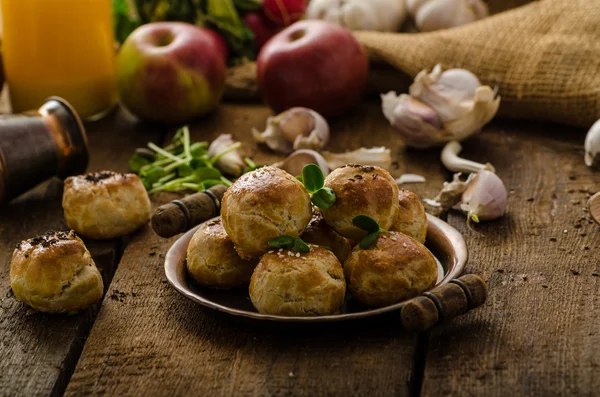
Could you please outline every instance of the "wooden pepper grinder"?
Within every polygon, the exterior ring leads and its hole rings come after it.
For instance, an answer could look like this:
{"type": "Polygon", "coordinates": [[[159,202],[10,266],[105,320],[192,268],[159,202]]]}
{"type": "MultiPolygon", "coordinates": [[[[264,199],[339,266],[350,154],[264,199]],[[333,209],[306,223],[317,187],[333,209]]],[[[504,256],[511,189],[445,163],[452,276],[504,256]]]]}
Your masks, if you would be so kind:
{"type": "Polygon", "coordinates": [[[218,185],[212,187],[207,190],[188,196],[180,200],[174,200],[169,203],[158,208],[151,219],[151,225],[156,234],[164,238],[168,238],[184,232],[199,224],[219,215],[221,205],[221,201],[227,187],[223,185],[218,185]]]}
{"type": "Polygon", "coordinates": [[[487,287],[485,282],[479,275],[469,274],[456,279],[451,280],[447,283],[410,300],[403,305],[401,311],[401,319],[404,327],[410,331],[423,332],[438,324],[463,314],[475,308],[480,306],[485,302],[487,295],[487,287]]]}

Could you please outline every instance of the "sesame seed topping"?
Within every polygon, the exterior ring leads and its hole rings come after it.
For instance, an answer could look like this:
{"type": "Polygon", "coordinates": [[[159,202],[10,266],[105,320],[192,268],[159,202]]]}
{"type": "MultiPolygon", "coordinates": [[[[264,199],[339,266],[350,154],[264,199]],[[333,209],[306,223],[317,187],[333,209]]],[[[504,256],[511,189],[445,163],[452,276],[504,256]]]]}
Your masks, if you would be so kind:
{"type": "Polygon", "coordinates": [[[295,256],[299,258],[301,255],[298,251],[295,256]]]}
{"type": "Polygon", "coordinates": [[[407,244],[405,243],[403,243],[403,247],[406,248],[407,246],[407,244]]]}
{"type": "Polygon", "coordinates": [[[267,252],[270,254],[275,253],[273,252],[275,251],[271,250],[267,252]]]}

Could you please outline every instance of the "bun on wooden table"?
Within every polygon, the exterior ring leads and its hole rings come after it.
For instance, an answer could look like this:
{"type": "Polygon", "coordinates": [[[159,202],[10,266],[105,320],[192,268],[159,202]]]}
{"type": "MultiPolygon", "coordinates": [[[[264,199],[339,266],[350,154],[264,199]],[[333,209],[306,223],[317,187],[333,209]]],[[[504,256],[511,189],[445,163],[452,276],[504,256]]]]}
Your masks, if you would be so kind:
{"type": "Polygon", "coordinates": [[[11,287],[17,299],[40,311],[50,313],[66,313],[71,314],[81,310],[100,299],[103,294],[103,283],[101,275],[84,243],[77,236],[74,231],[66,232],[52,232],[21,242],[16,248],[13,253],[10,271],[10,279],[11,287]]]}
{"type": "Polygon", "coordinates": [[[390,230],[404,233],[415,239],[421,243],[424,243],[426,239],[427,229],[427,218],[424,207],[419,198],[415,193],[404,189],[399,189],[399,210],[390,229],[390,230]]]}
{"type": "Polygon", "coordinates": [[[123,174],[107,171],[103,171],[67,178],[64,183],[64,189],[62,205],[67,226],[83,236],[93,239],[110,239],[130,234],[145,224],[150,218],[151,204],[147,193],[139,177],[133,173],[123,174]]]}
{"type": "Polygon", "coordinates": [[[348,288],[355,300],[373,307],[381,307],[397,303],[412,298],[433,287],[437,280],[437,264],[435,258],[426,247],[411,237],[399,232],[388,232],[378,236],[375,244],[369,249],[362,249],[357,245],[344,264],[345,277],[348,283],[348,288]]]}
{"type": "Polygon", "coordinates": [[[272,248],[268,245],[269,240],[285,235],[297,237],[303,233],[312,216],[312,209],[310,197],[302,183],[293,176],[278,168],[267,166],[243,175],[227,189],[222,199],[221,215],[224,228],[233,242],[238,253],[244,260],[259,257],[272,248]]]}
{"type": "Polygon", "coordinates": [[[217,218],[203,224],[194,234],[187,249],[187,268],[189,273],[198,284],[211,288],[220,289],[228,289],[248,284],[258,260],[243,260],[237,253],[231,240],[224,230],[221,219],[217,218]]]}
{"type": "Polygon", "coordinates": [[[324,186],[333,190],[336,196],[336,201],[329,209],[320,209],[325,220],[336,232],[345,237],[357,241],[367,233],[352,224],[352,219],[359,215],[366,215],[372,218],[384,229],[389,229],[397,215],[399,208],[398,196],[399,192],[398,187],[394,179],[385,169],[375,166],[349,164],[335,170],[326,177],[324,186]]]}
{"type": "Polygon", "coordinates": [[[249,290],[251,300],[254,306],[260,313],[265,314],[289,316],[318,316],[338,313],[344,300],[346,286],[342,266],[332,252],[322,247],[310,245],[310,253],[300,253],[289,250],[273,250],[262,257],[252,276],[249,290]]]}

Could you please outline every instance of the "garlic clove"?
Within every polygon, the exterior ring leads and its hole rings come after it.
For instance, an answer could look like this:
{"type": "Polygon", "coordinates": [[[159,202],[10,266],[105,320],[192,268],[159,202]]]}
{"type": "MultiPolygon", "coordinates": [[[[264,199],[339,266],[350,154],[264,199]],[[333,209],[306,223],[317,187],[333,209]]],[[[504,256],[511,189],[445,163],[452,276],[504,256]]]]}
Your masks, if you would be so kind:
{"type": "Polygon", "coordinates": [[[332,153],[324,150],[321,154],[325,159],[330,170],[336,169],[348,164],[359,164],[377,166],[389,170],[391,167],[391,156],[390,149],[383,147],[376,147],[367,149],[363,147],[354,151],[343,153],[332,153]]]}
{"type": "Polygon", "coordinates": [[[487,170],[495,173],[495,169],[491,163],[482,164],[461,158],[457,155],[462,151],[462,147],[458,141],[450,141],[445,146],[441,154],[441,161],[448,170],[455,172],[469,172],[476,173],[482,170],[487,170]]]}
{"type": "Polygon", "coordinates": [[[305,165],[310,164],[315,164],[319,166],[326,177],[330,172],[330,170],[324,158],[318,152],[306,149],[301,149],[294,152],[284,159],[283,161],[273,164],[273,166],[280,168],[295,176],[302,175],[302,170],[305,165]]]}
{"type": "Polygon", "coordinates": [[[420,175],[416,174],[404,174],[395,180],[398,185],[412,183],[422,183],[426,182],[426,178],[420,175]]]}
{"type": "Polygon", "coordinates": [[[392,91],[385,94],[381,95],[383,113],[390,123],[400,134],[404,142],[409,146],[419,148],[426,148],[446,141],[453,137],[442,128],[442,123],[436,111],[428,105],[406,94],[398,95],[392,91]]]}
{"type": "Polygon", "coordinates": [[[584,145],[585,151],[584,159],[585,163],[588,167],[595,168],[600,168],[600,119],[592,125],[586,136],[584,145]]]}
{"type": "Polygon", "coordinates": [[[469,220],[476,222],[496,219],[504,215],[506,211],[508,199],[508,195],[503,182],[494,172],[483,170],[477,173],[469,183],[467,188],[462,195],[460,209],[467,214],[469,220]]]}
{"type": "Polygon", "coordinates": [[[338,0],[313,0],[309,2],[305,16],[308,19],[321,19],[341,25],[348,29],[353,30],[394,31],[399,30],[406,17],[406,12],[404,0],[346,0],[342,1],[338,0]]]}
{"type": "Polygon", "coordinates": [[[476,174],[470,174],[466,181],[462,181],[460,178],[462,174],[460,173],[453,174],[453,180],[450,182],[444,182],[442,188],[434,199],[424,199],[423,201],[427,204],[438,209],[440,214],[447,212],[460,202],[463,194],[476,174]]]}
{"type": "Polygon", "coordinates": [[[329,126],[326,120],[318,113],[310,109],[301,107],[294,107],[274,117],[267,118],[267,128],[262,133],[255,129],[252,130],[253,138],[260,143],[265,143],[268,147],[277,152],[288,154],[296,149],[306,149],[321,150],[329,141],[329,126]]]}
{"type": "Polygon", "coordinates": [[[413,1],[409,1],[408,7],[412,15],[419,30],[425,32],[450,28],[467,24],[486,17],[488,14],[487,6],[480,0],[443,0],[413,1]]]}
{"type": "Polygon", "coordinates": [[[246,165],[237,149],[230,150],[237,142],[233,140],[231,134],[221,134],[209,145],[208,152],[209,156],[214,157],[226,152],[215,163],[215,167],[225,174],[233,176],[239,176],[243,174],[243,171],[246,165]]]}
{"type": "Polygon", "coordinates": [[[480,131],[482,127],[493,119],[499,109],[500,101],[500,97],[495,95],[497,93],[488,86],[482,86],[477,89],[471,106],[469,111],[463,114],[463,116],[444,124],[445,130],[452,134],[456,140],[463,140],[472,135],[480,131]]]}

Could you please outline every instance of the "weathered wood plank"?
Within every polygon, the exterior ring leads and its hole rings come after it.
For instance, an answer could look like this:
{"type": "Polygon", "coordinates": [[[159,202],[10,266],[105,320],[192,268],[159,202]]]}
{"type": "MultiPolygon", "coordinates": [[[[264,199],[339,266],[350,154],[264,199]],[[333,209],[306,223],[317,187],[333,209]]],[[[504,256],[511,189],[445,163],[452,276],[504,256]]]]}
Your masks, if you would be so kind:
{"type": "Polygon", "coordinates": [[[476,227],[480,235],[467,229],[463,216],[453,214],[449,221],[466,236],[470,252],[470,259],[467,271],[483,274],[489,281],[489,300],[483,307],[432,333],[424,376],[422,396],[519,396],[524,395],[547,396],[594,396],[600,387],[600,333],[598,329],[600,314],[600,262],[598,234],[600,227],[592,222],[585,211],[586,201],[590,194],[599,189],[598,176],[588,169],[583,162],[583,147],[584,132],[566,127],[523,123],[515,124],[497,122],[483,134],[464,145],[465,157],[492,162],[510,190],[509,213],[505,218],[476,227]]]}
{"type": "MultiPolygon", "coordinates": [[[[40,186],[35,190],[19,198],[0,210],[0,396],[38,396],[61,395],[80,355],[86,337],[98,311],[98,304],[74,316],[47,315],[39,313],[31,314],[26,306],[15,300],[10,289],[9,276],[10,261],[15,244],[22,240],[45,232],[51,229],[66,229],[61,208],[62,183],[56,179],[40,186]]],[[[128,158],[133,148],[158,135],[156,131],[145,131],[146,128],[134,127],[134,121],[119,112],[101,121],[87,124],[91,157],[90,170],[109,169],[126,172],[128,158]]],[[[118,241],[104,242],[86,242],[96,262],[101,269],[107,288],[113,274],[120,244],[118,241]]]]}
{"type": "MultiPolygon", "coordinates": [[[[65,395],[161,395],[167,392],[172,395],[224,395],[282,396],[349,395],[357,396],[386,395],[408,396],[410,391],[415,343],[415,337],[400,331],[398,322],[387,318],[376,322],[353,323],[314,328],[258,326],[235,322],[225,316],[208,312],[177,294],[166,282],[163,267],[164,254],[175,239],[162,240],[147,229],[133,239],[125,252],[109,291],[126,293],[122,300],[106,298],[65,395]]],[[[391,129],[381,114],[378,103],[356,110],[353,117],[335,122],[332,126],[334,133],[331,146],[333,150],[355,149],[361,146],[388,145],[398,155],[402,145],[391,135],[391,129]]],[[[249,132],[251,126],[263,127],[268,112],[264,107],[223,105],[217,114],[193,128],[193,139],[212,139],[219,133],[230,133],[245,142],[251,153],[254,149],[249,132]]],[[[433,184],[420,186],[422,193],[433,194],[444,177],[436,153],[409,153],[400,159],[397,172],[415,172],[432,178],[433,184]]],[[[258,163],[276,159],[262,150],[256,157],[258,163]]]]}

